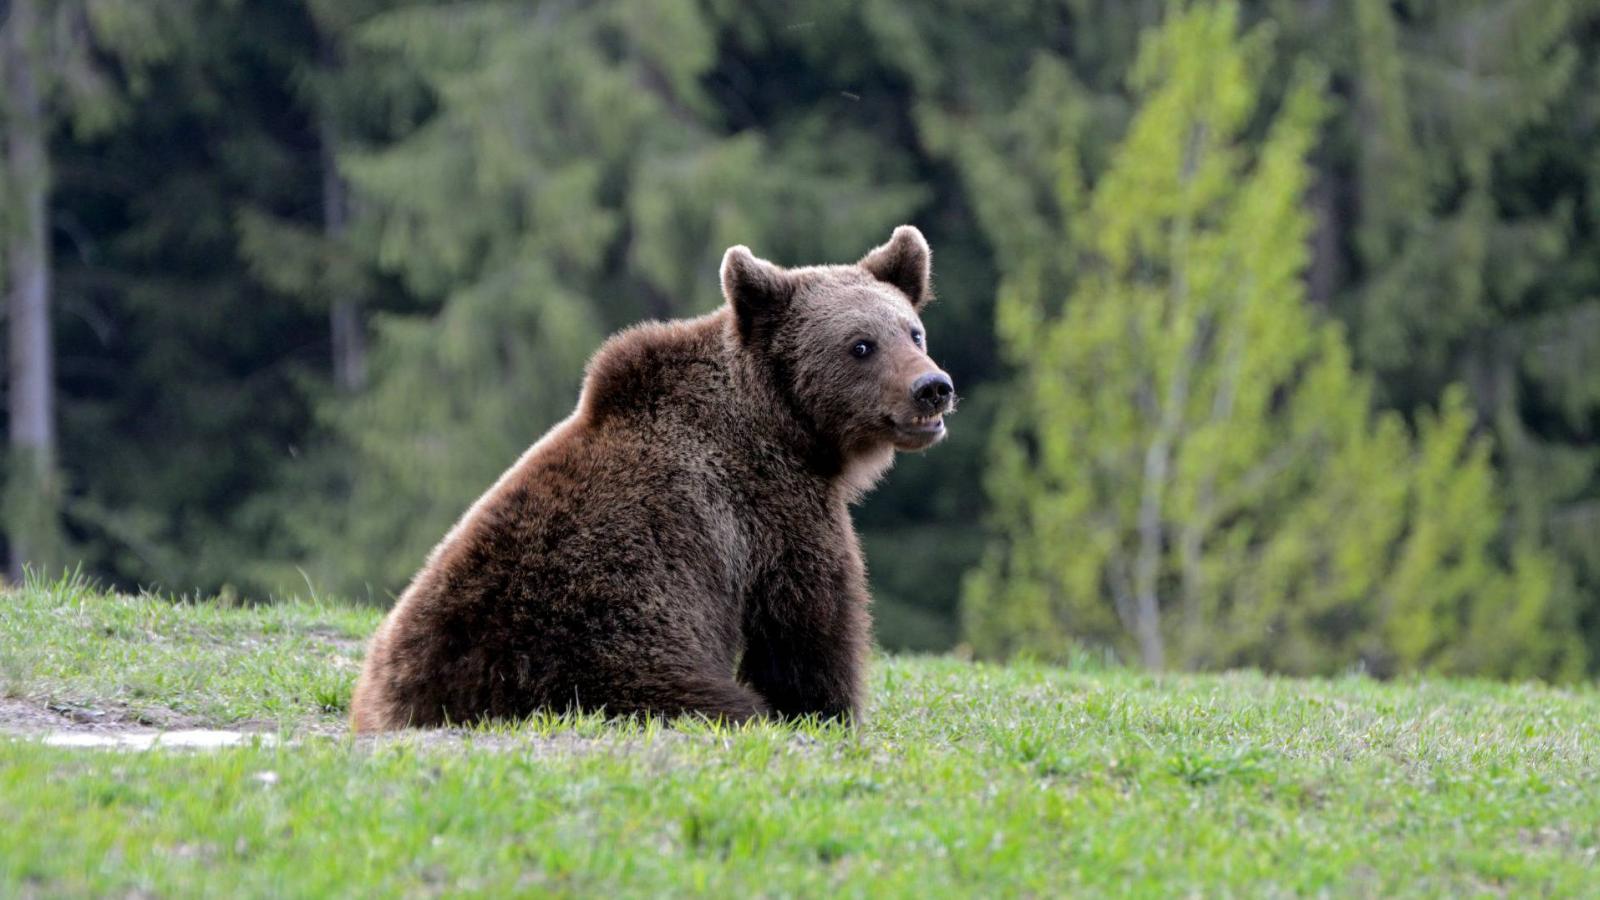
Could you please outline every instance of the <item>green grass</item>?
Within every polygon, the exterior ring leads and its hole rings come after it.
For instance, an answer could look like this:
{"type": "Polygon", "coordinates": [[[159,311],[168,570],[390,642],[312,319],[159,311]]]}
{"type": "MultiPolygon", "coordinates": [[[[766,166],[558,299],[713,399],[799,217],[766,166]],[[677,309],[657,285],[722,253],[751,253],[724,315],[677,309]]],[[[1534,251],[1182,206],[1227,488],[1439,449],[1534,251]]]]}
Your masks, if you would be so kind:
{"type": "Polygon", "coordinates": [[[366,639],[379,620],[381,612],[368,608],[300,602],[244,607],[205,602],[173,602],[147,597],[105,596],[69,579],[0,597],[0,696],[40,698],[64,706],[155,723],[195,720],[209,724],[268,723],[291,726],[342,721],[366,639]]]}
{"type": "Polygon", "coordinates": [[[1132,672],[977,666],[947,658],[883,658],[874,665],[872,716],[862,727],[609,724],[593,718],[549,718],[451,736],[358,741],[337,734],[360,650],[349,643],[375,623],[375,614],[322,604],[246,609],[105,596],[65,583],[0,596],[0,692],[18,702],[196,724],[266,723],[295,741],[210,751],[113,752],[58,749],[24,737],[0,742],[0,895],[368,895],[454,893],[898,895],[1094,893],[1148,895],[1594,894],[1600,890],[1600,703],[1597,691],[1445,681],[1287,680],[1251,674],[1156,678],[1132,672]]]}

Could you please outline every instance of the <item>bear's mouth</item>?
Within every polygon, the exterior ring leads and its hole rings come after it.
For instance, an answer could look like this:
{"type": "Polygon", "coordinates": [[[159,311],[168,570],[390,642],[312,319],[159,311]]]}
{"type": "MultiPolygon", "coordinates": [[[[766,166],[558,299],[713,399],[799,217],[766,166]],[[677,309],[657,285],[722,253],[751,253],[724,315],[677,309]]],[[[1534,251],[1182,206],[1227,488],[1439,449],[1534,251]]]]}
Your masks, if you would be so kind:
{"type": "Polygon", "coordinates": [[[923,443],[942,436],[945,430],[942,413],[924,416],[915,416],[894,422],[894,427],[899,437],[907,439],[913,443],[923,443]]]}

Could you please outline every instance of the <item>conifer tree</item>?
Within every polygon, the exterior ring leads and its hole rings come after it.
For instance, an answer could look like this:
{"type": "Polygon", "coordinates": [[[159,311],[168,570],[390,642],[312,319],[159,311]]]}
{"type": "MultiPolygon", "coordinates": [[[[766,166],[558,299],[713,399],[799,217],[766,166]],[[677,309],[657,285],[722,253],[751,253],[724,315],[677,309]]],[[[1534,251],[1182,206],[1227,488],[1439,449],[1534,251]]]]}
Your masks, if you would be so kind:
{"type": "Polygon", "coordinates": [[[4,138],[0,169],[0,270],[7,298],[9,450],[6,457],[4,511],[12,578],[19,578],[24,564],[48,566],[65,562],[60,514],[63,491],[58,465],[51,243],[50,195],[53,187],[49,143],[56,128],[68,124],[80,137],[106,130],[124,114],[126,92],[139,90],[139,69],[169,52],[182,27],[174,1],[88,3],[81,0],[14,0],[0,7],[0,129],[4,138]]]}
{"type": "Polygon", "coordinates": [[[421,87],[394,54],[375,53],[360,45],[358,31],[377,14],[402,5],[396,0],[303,0],[301,13],[311,30],[304,41],[288,42],[280,51],[288,60],[289,95],[308,119],[315,139],[316,209],[284,216],[262,206],[247,207],[239,216],[241,248],[253,274],[287,302],[318,308],[327,318],[329,371],[334,388],[348,395],[360,390],[366,383],[368,335],[367,317],[383,289],[356,231],[356,202],[341,156],[392,141],[415,124],[421,87]]]}

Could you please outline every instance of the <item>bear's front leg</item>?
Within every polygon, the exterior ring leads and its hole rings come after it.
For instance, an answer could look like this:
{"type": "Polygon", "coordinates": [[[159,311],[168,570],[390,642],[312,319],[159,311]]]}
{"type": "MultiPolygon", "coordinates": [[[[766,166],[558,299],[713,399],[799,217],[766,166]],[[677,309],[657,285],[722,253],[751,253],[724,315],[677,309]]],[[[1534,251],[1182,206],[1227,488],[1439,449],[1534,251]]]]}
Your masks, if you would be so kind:
{"type": "Polygon", "coordinates": [[[766,700],[774,714],[785,717],[817,716],[841,720],[858,719],[863,707],[865,666],[869,647],[870,621],[864,575],[846,570],[831,577],[804,582],[792,577],[775,579],[749,607],[745,617],[745,645],[738,677],[766,700]]]}

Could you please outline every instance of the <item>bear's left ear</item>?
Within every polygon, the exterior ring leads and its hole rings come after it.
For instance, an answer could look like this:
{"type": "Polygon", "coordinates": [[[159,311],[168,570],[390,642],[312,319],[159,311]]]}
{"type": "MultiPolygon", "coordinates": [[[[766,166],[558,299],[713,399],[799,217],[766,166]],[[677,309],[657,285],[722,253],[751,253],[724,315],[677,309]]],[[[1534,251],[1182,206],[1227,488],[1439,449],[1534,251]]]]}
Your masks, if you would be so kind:
{"type": "Polygon", "coordinates": [[[859,261],[859,265],[879,280],[895,286],[907,295],[915,309],[919,310],[932,298],[931,279],[931,250],[922,233],[915,226],[903,225],[895,229],[890,240],[885,244],[871,251],[859,261]]]}

